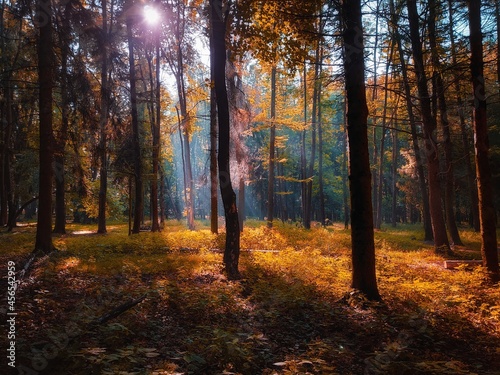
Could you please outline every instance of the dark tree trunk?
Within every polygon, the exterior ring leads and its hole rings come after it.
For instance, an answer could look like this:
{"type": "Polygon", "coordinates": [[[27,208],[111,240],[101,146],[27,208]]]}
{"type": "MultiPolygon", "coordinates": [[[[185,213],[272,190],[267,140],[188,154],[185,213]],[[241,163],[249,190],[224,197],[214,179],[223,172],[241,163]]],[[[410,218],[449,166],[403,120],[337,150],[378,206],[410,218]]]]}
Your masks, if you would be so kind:
{"type": "Polygon", "coordinates": [[[470,46],[471,50],[471,68],[474,104],[474,125],[475,147],[476,174],[478,191],[481,235],[481,249],[483,264],[486,268],[491,281],[496,282],[500,281],[499,262],[497,248],[496,225],[496,214],[494,205],[492,179],[489,161],[489,144],[486,111],[486,102],[484,73],[483,46],[481,24],[481,0],[471,0],[468,3],[469,11],[470,46]]]}
{"type": "Polygon", "coordinates": [[[59,37],[61,52],[61,74],[60,78],[61,92],[61,127],[59,131],[59,136],[55,143],[54,167],[55,187],[56,191],[55,196],[55,220],[53,233],[66,234],[66,213],[65,190],[65,149],[67,142],[69,123],[69,109],[70,105],[68,92],[69,88],[69,73],[67,63],[70,50],[68,37],[70,37],[70,12],[69,5],[65,5],[65,10],[62,16],[62,29],[60,32],[59,37]]]}
{"type": "Polygon", "coordinates": [[[224,208],[226,224],[226,239],[224,255],[224,262],[227,275],[229,279],[237,279],[241,277],[238,269],[240,248],[240,230],[237,205],[236,202],[236,195],[232,187],[230,171],[230,154],[229,150],[230,136],[230,119],[228,99],[226,85],[225,65],[226,63],[226,33],[227,13],[224,12],[221,0],[210,0],[211,22],[211,36],[213,44],[214,82],[216,93],[218,115],[219,135],[219,147],[218,160],[220,189],[224,208]]]}
{"type": "Polygon", "coordinates": [[[343,112],[344,126],[342,138],[343,144],[343,157],[342,172],[343,194],[344,218],[344,228],[345,230],[349,229],[350,217],[350,208],[349,201],[348,182],[347,183],[348,176],[348,158],[349,160],[347,125],[347,99],[345,99],[343,105],[343,112]]]}
{"type": "Polygon", "coordinates": [[[397,115],[396,117],[396,121],[394,125],[394,129],[392,133],[392,210],[391,208],[392,216],[391,214],[392,222],[392,227],[397,227],[397,191],[398,193],[397,184],[397,164],[399,151],[398,148],[398,132],[397,115]]]}
{"type": "Polygon", "coordinates": [[[447,104],[445,96],[445,87],[441,71],[442,69],[438,52],[438,47],[436,31],[437,5],[435,0],[429,0],[429,36],[432,64],[434,69],[433,74],[433,79],[436,84],[436,98],[438,102],[438,107],[443,137],[444,157],[445,196],[444,201],[446,223],[452,242],[456,245],[463,246],[459,233],[455,218],[455,192],[452,153],[452,147],[450,125],[448,118],[448,113],[447,104]]]}
{"type": "Polygon", "coordinates": [[[352,269],[352,288],[357,289],[368,298],[374,300],[380,300],[377,284],[375,268],[375,248],[374,241],[370,167],[368,146],[367,123],[368,111],[366,99],[364,49],[362,38],[362,24],[361,1],[343,1],[342,6],[344,61],[345,81],[347,101],[347,125],[349,144],[349,160],[350,168],[349,173],[351,204],[352,269]]]}
{"type": "Polygon", "coordinates": [[[161,105],[161,101],[160,94],[161,90],[160,71],[160,47],[159,32],[157,29],[154,42],[156,58],[155,65],[155,75],[153,78],[153,68],[151,63],[149,69],[150,73],[152,110],[151,116],[152,146],[152,172],[153,176],[151,182],[151,232],[160,232],[158,198],[158,186],[160,159],[160,141],[161,105]]]}
{"type": "Polygon", "coordinates": [[[420,34],[419,16],[417,10],[416,0],[407,0],[411,40],[413,56],[414,60],[421,111],[428,169],[429,203],[430,213],[433,231],[434,243],[436,252],[446,253],[450,250],[443,213],[441,199],[441,191],[439,177],[439,163],[437,149],[437,143],[435,139],[437,125],[435,119],[432,114],[431,102],[428,90],[420,34]]]}
{"type": "Polygon", "coordinates": [[[273,224],[274,214],[274,199],[275,161],[275,149],[276,129],[275,125],[276,107],[276,66],[273,64],[271,74],[271,102],[270,115],[271,119],[270,128],[269,161],[268,174],[268,200],[267,223],[267,228],[272,228],[273,224]]]}
{"type": "MultiPolygon", "coordinates": [[[[384,176],[383,171],[384,162],[385,144],[386,131],[387,119],[387,111],[389,95],[388,85],[389,83],[389,71],[390,65],[393,59],[394,49],[394,43],[391,43],[390,49],[390,53],[387,58],[386,69],[385,73],[384,94],[384,104],[382,118],[382,132],[380,142],[380,155],[378,171],[378,182],[376,186],[378,186],[378,190],[376,192],[376,198],[374,205],[376,208],[375,222],[374,224],[375,228],[380,229],[382,224],[382,220],[383,176],[384,176]]],[[[375,190],[375,184],[374,185],[375,190]]]]}
{"type": "Polygon", "coordinates": [[[98,210],[98,233],[107,233],[106,222],[107,183],[107,136],[108,110],[108,101],[109,93],[107,76],[108,78],[108,47],[107,0],[102,0],[102,35],[101,56],[102,60],[101,65],[101,90],[100,94],[101,98],[101,110],[99,123],[100,125],[100,141],[99,145],[100,167],[99,203],[98,210]]]}
{"type": "Polygon", "coordinates": [[[211,201],[210,206],[211,208],[210,213],[211,231],[214,235],[218,233],[218,201],[217,190],[218,186],[217,161],[217,106],[215,89],[214,84],[214,65],[213,38],[210,38],[210,64],[211,62],[210,70],[211,78],[210,101],[210,196],[211,201]]]}
{"type": "MultiPolygon", "coordinates": [[[[456,69],[454,69],[453,74],[455,90],[457,94],[457,102],[460,128],[461,132],[462,145],[464,152],[464,158],[467,174],[467,182],[470,195],[470,203],[472,219],[472,226],[476,232],[480,231],[477,188],[475,181],[475,172],[473,168],[470,147],[471,142],[470,141],[466,124],[464,112],[464,105],[462,97],[462,88],[460,84],[460,76],[456,69]]],[[[449,38],[451,45],[452,66],[457,66],[457,50],[455,41],[454,26],[454,17],[453,2],[452,0],[448,0],[449,20],[449,38]]]]}
{"type": "Polygon", "coordinates": [[[400,59],[401,69],[403,80],[406,104],[411,129],[412,145],[415,156],[416,166],[420,189],[422,197],[424,233],[424,241],[433,241],[433,233],[430,213],[429,202],[424,169],[416,126],[416,120],[413,110],[412,95],[407,70],[406,61],[401,40],[402,39],[397,25],[399,18],[395,12],[394,1],[390,0],[390,5],[394,37],[398,45],[398,52],[400,59]]]}
{"type": "Polygon", "coordinates": [[[306,196],[304,226],[307,230],[311,228],[311,222],[313,214],[312,205],[313,178],[314,176],[314,166],[316,158],[317,136],[317,132],[318,108],[320,92],[319,77],[319,67],[321,63],[320,50],[320,43],[318,40],[315,55],[314,79],[312,99],[313,103],[312,107],[311,128],[311,151],[309,163],[309,168],[307,173],[306,196]]]}
{"type": "Polygon", "coordinates": [[[52,30],[52,9],[50,0],[38,0],[36,20],[39,30],[38,53],[39,106],[39,199],[39,204],[35,247],[35,251],[41,251],[46,254],[53,250],[53,246],[51,233],[52,221],[52,197],[53,161],[52,93],[54,78],[54,64],[52,30]]]}
{"type": "Polygon", "coordinates": [[[140,139],[138,119],[137,101],[136,78],[134,51],[134,38],[133,34],[134,16],[134,7],[133,0],[128,0],[127,9],[126,25],[129,54],[129,68],[131,111],[132,132],[133,146],[134,174],[135,190],[134,194],[135,200],[133,225],[131,233],[136,234],[140,232],[141,223],[143,215],[144,206],[142,169],[141,154],[140,139]]]}
{"type": "Polygon", "coordinates": [[[300,170],[301,188],[302,218],[302,222],[305,227],[306,224],[306,219],[304,219],[308,216],[307,209],[307,170],[306,147],[306,140],[307,118],[307,65],[304,61],[303,81],[304,109],[303,107],[304,117],[304,128],[301,134],[301,166],[300,170]]]}

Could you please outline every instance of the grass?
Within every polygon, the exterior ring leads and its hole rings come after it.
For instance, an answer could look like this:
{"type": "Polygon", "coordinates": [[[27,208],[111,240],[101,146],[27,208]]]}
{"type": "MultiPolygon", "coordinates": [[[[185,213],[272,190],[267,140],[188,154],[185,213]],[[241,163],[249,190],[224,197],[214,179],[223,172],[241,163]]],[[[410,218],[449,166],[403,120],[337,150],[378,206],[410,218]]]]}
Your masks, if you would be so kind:
{"type": "MultiPolygon", "coordinates": [[[[451,270],[442,268],[443,257],[434,254],[432,246],[422,242],[423,234],[418,226],[388,227],[376,232],[378,284],[384,303],[375,305],[350,289],[350,233],[340,225],[308,230],[277,222],[273,230],[258,222],[250,222],[242,234],[241,270],[245,278],[237,282],[228,282],[221,272],[221,254],[211,250],[223,247],[224,234],[212,235],[204,223],[198,223],[196,231],[187,231],[181,223],[171,221],[161,233],[142,233],[128,237],[126,224],[113,223],[105,235],[94,235],[95,227],[68,224],[68,235],[53,237],[59,252],[37,260],[16,293],[16,362],[22,373],[75,374],[372,374],[500,374],[500,287],[485,284],[482,268],[451,270]],[[95,321],[124,303],[146,295],[145,300],[103,325],[95,321]]],[[[19,270],[33,246],[35,229],[27,226],[0,233],[0,260],[6,276],[7,261],[14,261],[19,270]]],[[[478,257],[479,234],[464,229],[461,234],[466,246],[456,251],[467,251],[467,257],[478,257]]]]}

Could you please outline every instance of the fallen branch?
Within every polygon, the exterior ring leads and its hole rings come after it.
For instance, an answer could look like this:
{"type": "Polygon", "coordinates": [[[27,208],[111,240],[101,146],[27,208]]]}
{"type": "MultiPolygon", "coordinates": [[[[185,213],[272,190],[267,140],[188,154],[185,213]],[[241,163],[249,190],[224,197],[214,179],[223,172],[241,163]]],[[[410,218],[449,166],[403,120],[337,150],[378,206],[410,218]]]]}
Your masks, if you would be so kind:
{"type": "Polygon", "coordinates": [[[120,315],[141,302],[146,298],[147,294],[145,294],[137,299],[126,302],[119,306],[115,308],[110,312],[104,315],[97,319],[94,323],[97,324],[102,324],[120,315]]]}

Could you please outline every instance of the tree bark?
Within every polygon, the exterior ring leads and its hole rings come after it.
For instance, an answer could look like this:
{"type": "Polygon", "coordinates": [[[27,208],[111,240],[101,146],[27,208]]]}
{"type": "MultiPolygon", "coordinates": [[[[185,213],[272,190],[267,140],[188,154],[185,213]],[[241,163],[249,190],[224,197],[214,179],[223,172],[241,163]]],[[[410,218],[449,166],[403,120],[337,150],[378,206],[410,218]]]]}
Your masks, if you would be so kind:
{"type": "Polygon", "coordinates": [[[129,69],[131,112],[131,121],[133,144],[134,166],[134,174],[135,190],[134,194],[135,200],[133,224],[131,233],[135,234],[139,233],[142,219],[144,206],[143,187],[142,166],[138,117],[137,101],[136,78],[135,62],[134,53],[134,39],[133,35],[134,15],[134,0],[128,0],[126,14],[126,24],[129,55],[129,69]]]}
{"type": "Polygon", "coordinates": [[[410,34],[417,81],[424,135],[428,172],[429,200],[429,206],[433,232],[435,251],[442,253],[448,253],[450,249],[446,229],[441,200],[441,191],[439,179],[439,164],[437,148],[437,143],[435,139],[435,134],[437,126],[436,121],[432,114],[431,102],[428,90],[420,34],[419,16],[417,10],[416,0],[407,0],[410,29],[410,34]]]}
{"type": "Polygon", "coordinates": [[[482,31],[481,26],[481,0],[468,0],[471,58],[470,65],[471,69],[474,106],[473,114],[474,118],[475,152],[477,186],[478,190],[481,236],[481,252],[484,265],[492,282],[498,282],[500,278],[497,247],[496,226],[496,214],[494,205],[492,179],[489,161],[489,145],[486,108],[482,31]]]}
{"type": "Polygon", "coordinates": [[[99,194],[98,221],[98,228],[97,233],[107,233],[106,222],[107,183],[107,175],[108,171],[107,166],[107,125],[109,116],[108,101],[109,92],[107,76],[108,78],[108,47],[107,0],[102,0],[102,27],[101,64],[101,90],[100,94],[101,102],[101,110],[99,122],[100,128],[100,140],[99,144],[100,168],[99,194]]]}
{"type": "MultiPolygon", "coordinates": [[[[479,208],[477,192],[477,187],[475,181],[475,172],[473,168],[470,147],[471,142],[470,141],[466,124],[464,110],[464,105],[461,92],[463,91],[460,82],[460,76],[456,69],[454,69],[453,74],[455,90],[457,94],[457,102],[460,128],[461,132],[462,145],[464,152],[464,157],[467,174],[467,182],[470,195],[470,201],[472,226],[476,232],[480,232],[479,208]]],[[[455,41],[454,26],[454,17],[453,2],[452,0],[448,0],[449,28],[449,37],[451,48],[452,65],[456,67],[457,65],[457,50],[455,41]]]]}
{"type": "Polygon", "coordinates": [[[373,214],[371,188],[371,178],[368,145],[367,124],[368,110],[366,102],[365,69],[361,1],[342,1],[342,8],[344,60],[345,82],[347,101],[347,125],[349,144],[349,160],[350,168],[349,172],[351,211],[352,265],[352,288],[357,289],[368,298],[374,300],[380,300],[377,284],[375,268],[375,251],[373,225],[373,214]]]}
{"type": "Polygon", "coordinates": [[[52,107],[54,76],[54,64],[52,30],[52,9],[50,0],[38,0],[36,20],[39,29],[38,52],[39,107],[39,145],[39,202],[35,248],[35,251],[41,251],[46,254],[50,253],[53,249],[51,232],[52,222],[52,197],[53,161],[53,124],[52,107]]]}
{"type": "Polygon", "coordinates": [[[429,0],[429,41],[433,71],[434,82],[436,83],[436,90],[441,127],[443,136],[444,156],[445,195],[444,199],[445,217],[448,230],[451,239],[454,245],[463,246],[458,230],[455,218],[455,194],[454,177],[452,155],[452,147],[450,127],[447,105],[445,94],[445,87],[441,71],[442,71],[438,49],[436,24],[437,14],[437,5],[435,0],[429,0]]]}
{"type": "Polygon", "coordinates": [[[226,224],[226,238],[224,254],[224,262],[227,275],[229,279],[238,279],[241,277],[238,269],[240,248],[240,230],[237,205],[236,202],[236,195],[232,187],[230,169],[230,154],[229,150],[230,136],[230,121],[229,106],[226,85],[225,65],[226,63],[226,31],[227,15],[228,9],[223,9],[222,0],[210,0],[211,22],[211,36],[213,44],[214,80],[216,95],[218,115],[219,135],[218,149],[219,147],[218,160],[220,189],[224,208],[226,224]]]}
{"type": "Polygon", "coordinates": [[[413,150],[415,155],[416,167],[420,189],[422,197],[422,209],[424,229],[424,241],[433,241],[433,233],[430,213],[429,202],[424,169],[416,126],[416,121],[413,109],[411,90],[408,76],[408,72],[405,55],[404,54],[401,35],[397,25],[398,25],[399,18],[396,14],[393,0],[390,0],[390,11],[392,19],[393,33],[398,46],[398,51],[401,67],[401,71],[403,78],[403,82],[407,111],[410,124],[413,150]]]}
{"type": "Polygon", "coordinates": [[[152,64],[150,64],[149,68],[151,88],[151,102],[152,109],[151,113],[152,151],[152,174],[153,176],[151,182],[151,232],[160,232],[158,197],[158,187],[160,156],[160,141],[161,105],[160,91],[161,87],[160,74],[160,49],[159,30],[156,30],[154,34],[155,65],[154,69],[155,73],[154,78],[152,64]]]}
{"type": "Polygon", "coordinates": [[[217,106],[214,79],[214,48],[213,44],[214,44],[213,38],[210,38],[210,73],[211,77],[210,96],[210,193],[211,201],[210,206],[211,208],[210,213],[211,231],[214,235],[218,233],[218,201],[217,190],[218,186],[217,161],[217,106]]]}
{"type": "Polygon", "coordinates": [[[55,196],[55,220],[53,233],[66,234],[66,213],[65,190],[65,148],[67,143],[69,124],[69,109],[70,105],[68,92],[69,88],[69,73],[67,64],[70,47],[68,38],[70,35],[70,25],[69,21],[71,16],[68,4],[66,4],[64,13],[61,16],[61,28],[59,37],[60,41],[61,55],[61,73],[60,77],[61,95],[61,127],[59,131],[59,136],[55,143],[54,167],[55,187],[56,191],[55,196]]]}
{"type": "Polygon", "coordinates": [[[276,129],[275,125],[276,107],[276,66],[273,64],[271,72],[271,97],[270,120],[270,136],[269,155],[268,178],[268,201],[267,224],[267,228],[272,228],[273,224],[274,214],[274,199],[275,161],[275,151],[276,129]]]}

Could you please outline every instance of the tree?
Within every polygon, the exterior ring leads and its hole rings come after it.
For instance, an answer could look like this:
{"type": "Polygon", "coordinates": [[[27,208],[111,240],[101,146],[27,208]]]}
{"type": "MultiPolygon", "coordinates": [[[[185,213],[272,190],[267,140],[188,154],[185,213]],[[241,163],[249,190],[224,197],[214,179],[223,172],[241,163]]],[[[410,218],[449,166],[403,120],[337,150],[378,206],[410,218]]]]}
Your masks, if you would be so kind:
{"type": "Polygon", "coordinates": [[[390,0],[390,7],[392,30],[392,34],[397,44],[403,82],[405,99],[408,117],[410,123],[412,144],[415,157],[419,186],[423,200],[422,204],[423,208],[424,234],[424,241],[433,241],[433,235],[428,196],[428,192],[425,179],[425,174],[416,126],[416,120],[413,107],[412,96],[408,74],[408,69],[403,48],[401,33],[398,26],[399,20],[399,16],[396,12],[394,2],[394,0],[390,0]]]}
{"type": "Polygon", "coordinates": [[[443,69],[440,60],[436,21],[438,16],[437,4],[435,0],[429,0],[429,42],[431,53],[431,58],[433,69],[433,75],[432,80],[435,85],[435,89],[437,98],[440,117],[440,122],[443,135],[445,182],[445,192],[444,203],[446,224],[452,241],[456,245],[463,246],[455,219],[455,214],[454,210],[455,206],[455,191],[452,152],[452,146],[450,126],[444,80],[442,74],[443,69]]]}
{"type": "Polygon", "coordinates": [[[193,131],[193,118],[188,110],[188,90],[186,86],[186,67],[193,61],[189,59],[195,54],[192,48],[192,40],[190,40],[187,31],[194,26],[190,18],[192,14],[189,4],[183,1],[176,0],[171,3],[175,13],[169,18],[170,22],[168,25],[171,39],[169,41],[169,51],[166,56],[171,70],[175,78],[179,104],[176,108],[178,115],[179,130],[181,139],[181,152],[183,156],[184,188],[185,201],[187,212],[187,224],[190,229],[195,229],[194,216],[194,188],[191,155],[191,148],[190,141],[193,131]]]}
{"type": "Polygon", "coordinates": [[[481,251],[483,263],[487,270],[491,281],[496,282],[500,280],[499,262],[497,248],[496,225],[496,217],[493,196],[492,176],[489,161],[489,144],[486,111],[486,103],[482,36],[481,21],[481,0],[468,0],[471,59],[470,64],[474,104],[473,115],[475,142],[476,177],[478,190],[481,240],[481,251]]]}
{"type": "Polygon", "coordinates": [[[428,171],[429,205],[433,232],[435,251],[447,253],[450,249],[441,202],[441,191],[439,177],[439,162],[437,148],[436,134],[435,134],[437,126],[436,121],[432,114],[431,101],[427,86],[428,82],[425,70],[420,33],[419,16],[417,10],[416,0],[408,0],[407,2],[411,43],[417,81],[417,86],[419,97],[425,144],[428,171]]]}
{"type": "Polygon", "coordinates": [[[345,85],[347,104],[347,124],[349,148],[349,171],[351,214],[352,264],[352,287],[360,291],[369,299],[377,300],[381,298],[378,291],[375,268],[375,251],[373,225],[373,215],[371,189],[371,179],[368,146],[367,125],[368,110],[366,102],[365,69],[361,1],[342,1],[343,42],[345,85]]]}
{"type": "Polygon", "coordinates": [[[109,116],[109,107],[108,103],[109,99],[108,70],[108,56],[109,40],[108,23],[107,0],[102,0],[102,11],[101,48],[101,89],[100,94],[101,103],[99,124],[100,136],[99,152],[100,154],[100,177],[98,219],[98,233],[106,233],[106,212],[108,171],[107,164],[107,127],[109,116]]]}
{"type": "Polygon", "coordinates": [[[140,232],[141,223],[143,212],[143,189],[142,166],[140,140],[138,117],[136,81],[136,75],[134,51],[134,43],[133,28],[136,16],[136,9],[134,4],[134,0],[128,0],[126,6],[126,28],[128,44],[129,60],[130,103],[131,115],[132,141],[135,189],[135,198],[134,219],[132,233],[136,234],[140,232]]]}
{"type": "Polygon", "coordinates": [[[39,201],[35,250],[45,253],[49,253],[53,250],[53,246],[51,233],[52,227],[52,197],[53,161],[53,141],[52,108],[54,73],[54,64],[52,30],[52,8],[50,0],[38,0],[36,20],[39,29],[38,46],[38,69],[39,93],[39,201]]]}
{"type": "Polygon", "coordinates": [[[222,0],[210,0],[211,34],[213,50],[211,51],[214,55],[212,61],[214,65],[213,69],[214,75],[214,85],[216,93],[219,135],[218,147],[219,151],[218,155],[219,183],[224,209],[226,224],[226,236],[224,256],[224,262],[227,275],[229,279],[237,279],[241,277],[238,269],[240,248],[240,229],[237,205],[236,202],[236,195],[232,187],[230,169],[230,154],[229,150],[230,136],[230,118],[229,105],[226,86],[226,75],[225,71],[226,59],[226,30],[228,18],[228,8],[223,8],[222,0]]]}

